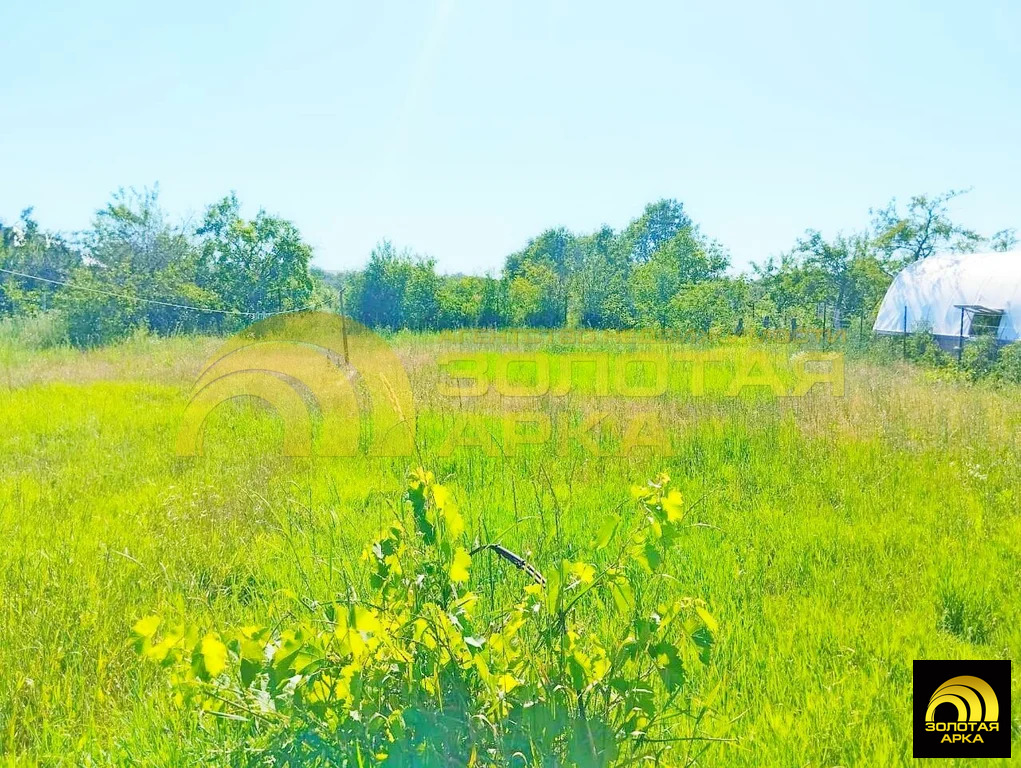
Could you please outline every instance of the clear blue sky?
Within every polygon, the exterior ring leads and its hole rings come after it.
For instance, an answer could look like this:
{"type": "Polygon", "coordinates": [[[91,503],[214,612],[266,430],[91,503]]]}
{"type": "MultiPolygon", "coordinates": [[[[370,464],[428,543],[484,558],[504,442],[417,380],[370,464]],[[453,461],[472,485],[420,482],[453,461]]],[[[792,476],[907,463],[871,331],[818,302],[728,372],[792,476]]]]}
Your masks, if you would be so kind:
{"type": "Polygon", "coordinates": [[[588,231],[604,222],[620,228],[653,198],[677,197],[704,229],[730,247],[737,269],[787,248],[807,226],[831,233],[865,224],[868,208],[915,193],[973,186],[975,191],[954,206],[961,220],[984,233],[1021,223],[1021,5],[1013,0],[730,3],[429,0],[422,2],[48,2],[5,2],[0,13],[0,217],[9,221],[30,204],[45,227],[67,230],[83,229],[116,187],[160,184],[164,205],[176,216],[197,218],[207,203],[235,189],[251,214],[259,207],[293,219],[316,248],[318,264],[331,269],[357,266],[382,236],[435,257],[444,272],[498,270],[504,256],[550,225],[588,231]]]}

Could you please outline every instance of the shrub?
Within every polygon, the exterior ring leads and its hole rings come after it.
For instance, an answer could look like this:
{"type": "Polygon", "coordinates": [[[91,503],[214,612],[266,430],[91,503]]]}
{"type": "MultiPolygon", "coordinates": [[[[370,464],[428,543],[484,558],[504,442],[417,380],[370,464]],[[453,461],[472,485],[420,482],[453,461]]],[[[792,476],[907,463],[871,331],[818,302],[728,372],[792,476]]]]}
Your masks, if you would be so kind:
{"type": "Polygon", "coordinates": [[[696,706],[686,694],[689,664],[708,664],[717,625],[700,599],[665,599],[663,566],[685,532],[683,500],[664,475],[635,492],[638,514],[631,522],[609,520],[594,537],[592,562],[562,562],[545,576],[500,546],[468,548],[461,516],[449,492],[429,471],[413,472],[401,512],[364,552],[369,587],[314,605],[308,620],[282,624],[268,621],[225,634],[181,626],[165,629],[159,616],[142,619],[133,628],[139,652],[169,668],[179,701],[204,713],[246,719],[259,735],[237,760],[270,765],[393,766],[499,765],[586,766],[668,761],[684,722],[688,740],[705,724],[709,703],[696,706]],[[501,605],[489,605],[470,589],[473,560],[489,549],[510,560],[534,580],[501,605]]]}
{"type": "MultiPolygon", "coordinates": [[[[61,303],[67,326],[69,340],[72,345],[85,348],[94,347],[117,342],[129,336],[142,322],[136,305],[129,305],[118,299],[91,293],[77,293],[64,296],[61,303]]],[[[88,285],[99,284],[89,280],[88,285]]]]}
{"type": "Polygon", "coordinates": [[[943,367],[951,363],[951,358],[939,345],[930,330],[924,329],[910,334],[908,341],[908,355],[910,359],[932,367],[943,367]]]}
{"type": "Polygon", "coordinates": [[[1021,384],[1021,342],[1016,342],[1003,347],[1000,351],[998,360],[993,368],[993,375],[1000,381],[1016,384],[1021,384]]]}
{"type": "Polygon", "coordinates": [[[68,335],[66,320],[60,312],[49,311],[0,319],[0,340],[28,349],[45,349],[60,346],[67,343],[68,335]]]}
{"type": "Polygon", "coordinates": [[[700,283],[689,286],[677,293],[670,302],[669,307],[673,326],[684,331],[702,334],[718,331],[728,334],[733,333],[741,316],[741,309],[745,301],[746,287],[739,281],[716,280],[711,282],[700,283]]]}
{"type": "Polygon", "coordinates": [[[962,366],[972,380],[977,380],[988,376],[993,370],[996,365],[998,356],[998,345],[996,339],[992,336],[984,335],[971,339],[966,343],[962,353],[962,366]]]}

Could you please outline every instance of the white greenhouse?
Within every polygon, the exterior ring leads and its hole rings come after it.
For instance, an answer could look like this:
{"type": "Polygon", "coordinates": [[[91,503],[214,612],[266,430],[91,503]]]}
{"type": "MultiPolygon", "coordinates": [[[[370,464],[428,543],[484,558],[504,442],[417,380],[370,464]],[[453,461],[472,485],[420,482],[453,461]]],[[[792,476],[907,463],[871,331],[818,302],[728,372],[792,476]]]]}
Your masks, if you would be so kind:
{"type": "Polygon", "coordinates": [[[900,334],[928,330],[946,347],[980,333],[994,334],[1000,343],[1009,343],[1021,339],[1021,251],[968,254],[940,254],[910,264],[898,274],[889,288],[880,307],[873,331],[882,334],[900,334]]]}

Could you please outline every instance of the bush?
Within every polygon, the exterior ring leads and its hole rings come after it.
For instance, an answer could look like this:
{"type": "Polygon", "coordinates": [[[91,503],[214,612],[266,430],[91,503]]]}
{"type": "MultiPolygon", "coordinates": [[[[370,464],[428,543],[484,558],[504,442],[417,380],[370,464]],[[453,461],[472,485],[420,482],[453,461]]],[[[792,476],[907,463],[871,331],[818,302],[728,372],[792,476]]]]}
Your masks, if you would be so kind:
{"type": "Polygon", "coordinates": [[[995,378],[1006,383],[1021,384],[1021,342],[1015,342],[1000,349],[998,360],[993,368],[992,373],[995,378]]]}
{"type": "Polygon", "coordinates": [[[362,560],[368,570],[368,588],[325,602],[304,601],[313,613],[305,622],[264,622],[225,634],[181,626],[163,630],[160,617],[143,618],[133,628],[139,652],[170,669],[179,701],[204,713],[249,720],[254,736],[236,761],[263,765],[398,766],[599,766],[645,762],[669,763],[679,730],[689,739],[707,724],[708,703],[696,705],[687,694],[689,664],[709,664],[716,624],[700,599],[667,599],[662,568],[685,533],[683,500],[664,475],[635,493],[638,513],[631,522],[609,520],[595,536],[591,562],[562,562],[544,577],[517,556],[496,545],[468,550],[461,516],[448,490],[420,469],[412,474],[402,510],[391,525],[365,550],[362,560]],[[500,605],[489,605],[469,588],[474,559],[488,549],[511,561],[534,581],[500,605]]]}
{"type": "Polygon", "coordinates": [[[908,357],[913,360],[932,367],[943,367],[951,363],[951,357],[940,347],[930,330],[921,330],[909,335],[907,347],[908,351],[908,357]]]}
{"type": "Polygon", "coordinates": [[[0,340],[23,348],[37,350],[60,346],[68,342],[68,332],[66,319],[61,312],[52,311],[48,312],[17,316],[9,318],[0,318],[0,340]]]}
{"type": "Polygon", "coordinates": [[[984,335],[972,339],[966,342],[962,354],[962,366],[964,370],[972,380],[978,380],[987,376],[992,372],[997,363],[998,353],[998,345],[994,336],[984,335]]]}
{"type": "Polygon", "coordinates": [[[117,299],[90,294],[79,294],[66,297],[63,302],[70,343],[77,347],[89,348],[117,342],[129,336],[141,323],[138,312],[117,299]]]}
{"type": "Polygon", "coordinates": [[[687,287],[675,295],[669,305],[672,326],[683,331],[700,334],[708,334],[714,330],[727,334],[733,333],[741,316],[741,309],[744,302],[745,289],[743,284],[737,281],[716,280],[711,282],[698,283],[687,287]]]}

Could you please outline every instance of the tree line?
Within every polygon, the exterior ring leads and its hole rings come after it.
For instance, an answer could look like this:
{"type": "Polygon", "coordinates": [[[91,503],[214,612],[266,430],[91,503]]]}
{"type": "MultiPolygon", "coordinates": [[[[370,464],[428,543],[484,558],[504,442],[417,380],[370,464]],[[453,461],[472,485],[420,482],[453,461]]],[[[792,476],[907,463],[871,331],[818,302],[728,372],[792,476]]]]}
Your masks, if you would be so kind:
{"type": "Polygon", "coordinates": [[[344,310],[360,322],[378,329],[436,330],[501,327],[622,329],[651,328],[700,333],[741,333],[747,327],[817,326],[870,318],[898,268],[941,251],[1007,250],[1018,244],[1014,230],[1003,230],[987,238],[953,221],[949,205],[961,192],[912,197],[903,208],[895,201],[871,212],[866,228],[828,238],[810,229],[785,254],[755,265],[748,275],[730,275],[730,255],[723,245],[706,235],[677,200],[657,200],[619,232],[607,226],[581,235],[560,227],[543,232],[506,258],[501,272],[492,276],[438,274],[435,260],[383,241],[373,249],[363,270],[335,274],[312,267],[313,250],[291,221],[261,211],[248,220],[233,193],[208,206],[198,223],[172,222],[161,208],[156,190],[121,190],[96,214],[89,230],[70,236],[43,230],[28,208],[17,221],[0,229],[0,316],[23,316],[44,313],[59,318],[66,340],[80,346],[108,343],[142,328],[156,334],[232,332],[268,314],[311,308],[338,310],[343,296],[344,310]]]}

